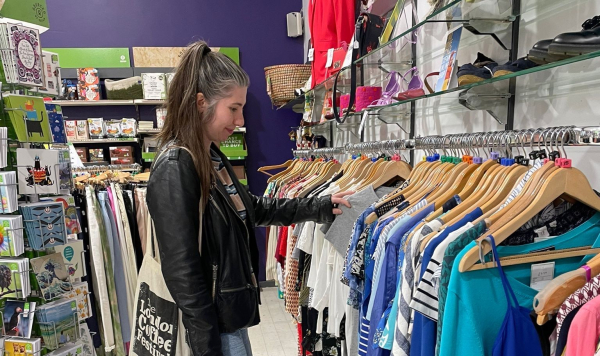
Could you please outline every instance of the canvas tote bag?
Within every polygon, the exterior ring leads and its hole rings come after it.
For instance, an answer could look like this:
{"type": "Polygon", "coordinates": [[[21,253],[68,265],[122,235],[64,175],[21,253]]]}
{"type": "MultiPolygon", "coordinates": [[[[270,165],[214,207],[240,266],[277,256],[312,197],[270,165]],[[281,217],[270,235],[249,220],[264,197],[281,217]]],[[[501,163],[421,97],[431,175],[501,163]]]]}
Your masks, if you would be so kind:
{"type": "MultiPolygon", "coordinates": [[[[186,341],[186,331],[182,321],[182,314],[173,299],[166,285],[162,272],[159,250],[152,217],[148,216],[147,223],[146,250],[138,277],[137,287],[135,295],[135,306],[132,329],[132,338],[129,356],[153,356],[157,355],[168,356],[193,356],[192,351],[186,341]]],[[[202,204],[200,204],[200,221],[199,242],[201,242],[202,230],[202,204]]]]}

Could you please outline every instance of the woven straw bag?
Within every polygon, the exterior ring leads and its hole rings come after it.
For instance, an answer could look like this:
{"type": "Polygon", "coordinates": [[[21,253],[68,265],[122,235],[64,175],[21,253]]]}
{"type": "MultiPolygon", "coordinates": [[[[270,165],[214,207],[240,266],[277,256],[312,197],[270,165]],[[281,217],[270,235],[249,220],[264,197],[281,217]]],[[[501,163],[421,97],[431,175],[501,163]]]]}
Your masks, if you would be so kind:
{"type": "Polygon", "coordinates": [[[265,73],[267,84],[267,92],[271,99],[273,105],[278,106],[284,105],[295,98],[294,90],[303,87],[311,75],[311,65],[292,64],[288,65],[279,65],[267,67],[265,69],[265,73]]]}

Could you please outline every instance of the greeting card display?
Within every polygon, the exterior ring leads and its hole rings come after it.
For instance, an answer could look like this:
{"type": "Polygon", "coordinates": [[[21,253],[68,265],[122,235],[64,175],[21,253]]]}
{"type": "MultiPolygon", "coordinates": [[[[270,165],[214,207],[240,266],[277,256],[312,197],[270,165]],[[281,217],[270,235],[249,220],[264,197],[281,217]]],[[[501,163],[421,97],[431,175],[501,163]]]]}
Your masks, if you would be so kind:
{"type": "Polygon", "coordinates": [[[4,334],[8,336],[15,336],[19,337],[30,338],[32,329],[36,304],[35,302],[19,301],[12,301],[10,300],[6,302],[3,311],[4,334]]]}
{"type": "Polygon", "coordinates": [[[13,171],[8,171],[4,172],[0,172],[0,196],[1,202],[0,209],[0,213],[7,214],[14,212],[18,209],[17,179],[16,173],[13,171]]]}
{"type": "Polygon", "coordinates": [[[7,167],[8,163],[8,128],[6,127],[0,127],[0,168],[4,168],[7,167]]]}
{"type": "Polygon", "coordinates": [[[20,211],[23,216],[25,228],[28,244],[32,249],[37,251],[56,246],[65,244],[67,239],[64,215],[64,211],[62,203],[58,202],[39,202],[41,203],[24,204],[20,206],[20,211]]]}
{"type": "Polygon", "coordinates": [[[24,253],[23,219],[21,215],[0,215],[0,256],[19,256],[24,253]]]}
{"type": "Polygon", "coordinates": [[[21,25],[4,23],[0,25],[0,44],[4,50],[2,50],[2,61],[4,66],[7,82],[12,83],[16,83],[29,86],[42,87],[44,84],[44,75],[42,65],[42,52],[40,43],[38,30],[21,25]]]}
{"type": "Polygon", "coordinates": [[[44,299],[49,300],[59,297],[72,291],[73,287],[69,277],[69,273],[67,268],[60,253],[55,253],[48,255],[32,259],[31,260],[31,265],[44,299]]]}
{"type": "Polygon", "coordinates": [[[85,276],[82,256],[84,249],[83,240],[77,240],[68,243],[64,245],[56,246],[54,247],[54,251],[59,254],[63,257],[63,261],[67,267],[68,272],[71,277],[76,278],[81,278],[85,276]]]}
{"type": "Polygon", "coordinates": [[[45,105],[48,115],[53,141],[55,143],[67,143],[67,136],[66,136],[62,109],[60,105],[47,103],[45,105]]]}
{"type": "Polygon", "coordinates": [[[82,282],[73,284],[73,290],[64,296],[77,302],[77,309],[80,321],[86,319],[92,316],[92,306],[90,298],[89,288],[87,282],[82,282]]]}
{"type": "Polygon", "coordinates": [[[41,339],[37,338],[30,339],[16,338],[9,338],[4,341],[4,345],[5,351],[2,355],[9,356],[23,356],[38,355],[41,350],[41,339]]]}
{"type": "Polygon", "coordinates": [[[76,356],[78,355],[83,356],[87,355],[89,354],[84,353],[84,346],[82,342],[79,341],[75,343],[68,343],[56,350],[46,355],[47,356],[76,356]]]}
{"type": "Polygon", "coordinates": [[[61,345],[77,340],[78,329],[77,310],[75,301],[64,298],[38,307],[37,315],[39,322],[43,339],[46,347],[51,350],[57,350],[61,345]]]}
{"type": "Polygon", "coordinates": [[[52,143],[52,136],[47,111],[43,98],[11,94],[5,95],[3,101],[9,115],[10,119],[9,137],[13,138],[15,136],[21,142],[52,143]],[[14,132],[10,131],[14,128],[14,132]]]}
{"type": "Polygon", "coordinates": [[[13,298],[22,299],[28,297],[31,293],[31,286],[29,278],[29,258],[8,258],[0,258],[0,298],[13,298]]]}
{"type": "MultiPolygon", "coordinates": [[[[77,240],[77,234],[81,233],[81,228],[78,215],[74,197],[71,195],[62,195],[64,196],[59,196],[44,198],[41,200],[46,201],[61,202],[63,205],[65,217],[65,223],[67,234],[68,240],[77,240]]],[[[81,247],[83,248],[83,244],[81,247]]],[[[81,276],[77,276],[78,278],[81,276]]]]}
{"type": "Polygon", "coordinates": [[[42,60],[44,75],[44,87],[39,88],[38,92],[50,95],[60,96],[62,91],[61,84],[62,83],[60,69],[59,58],[58,54],[45,51],[42,51],[42,60]]]}
{"type": "Polygon", "coordinates": [[[18,148],[17,153],[19,194],[60,194],[60,180],[59,173],[60,161],[59,157],[62,151],[56,150],[32,149],[18,148]]]}

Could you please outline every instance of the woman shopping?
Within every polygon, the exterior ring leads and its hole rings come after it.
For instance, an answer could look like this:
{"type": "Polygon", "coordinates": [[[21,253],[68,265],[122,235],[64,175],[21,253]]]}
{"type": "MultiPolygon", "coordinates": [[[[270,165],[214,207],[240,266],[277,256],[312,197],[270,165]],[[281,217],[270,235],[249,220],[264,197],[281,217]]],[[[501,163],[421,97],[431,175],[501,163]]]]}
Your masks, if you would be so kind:
{"type": "Polygon", "coordinates": [[[164,280],[173,299],[181,312],[187,341],[193,355],[221,356],[234,356],[252,355],[246,328],[259,324],[258,250],[254,233],[254,226],[280,225],[284,226],[307,221],[332,222],[335,215],[342,213],[337,204],[350,205],[341,197],[348,193],[305,199],[270,199],[251,195],[238,181],[229,162],[215,144],[226,140],[238,126],[244,126],[243,110],[250,79],[242,68],[226,56],[212,50],[203,42],[195,42],[184,52],[169,89],[167,100],[167,117],[159,137],[160,147],[148,185],[147,201],[155,229],[164,280]]]}

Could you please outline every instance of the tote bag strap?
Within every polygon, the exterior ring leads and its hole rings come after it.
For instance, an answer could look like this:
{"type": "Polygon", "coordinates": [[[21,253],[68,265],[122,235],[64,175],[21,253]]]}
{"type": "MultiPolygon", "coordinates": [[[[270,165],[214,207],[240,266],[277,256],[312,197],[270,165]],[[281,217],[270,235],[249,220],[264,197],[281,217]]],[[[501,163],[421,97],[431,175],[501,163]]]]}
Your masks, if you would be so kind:
{"type": "MultiPolygon", "coordinates": [[[[155,237],[156,235],[154,223],[152,217],[148,211],[147,227],[146,230],[147,231],[146,242],[146,254],[150,254],[151,258],[155,259],[159,263],[161,262],[160,259],[159,249],[157,240],[155,237]]],[[[203,215],[202,194],[199,201],[199,232],[198,237],[199,249],[199,253],[202,254],[202,243],[203,221],[203,215]]],[[[185,150],[193,157],[194,157],[193,153],[187,148],[183,146],[174,145],[170,145],[163,150],[163,151],[159,153],[151,167],[152,170],[155,164],[158,160],[165,152],[171,148],[180,148],[185,150]]]]}

